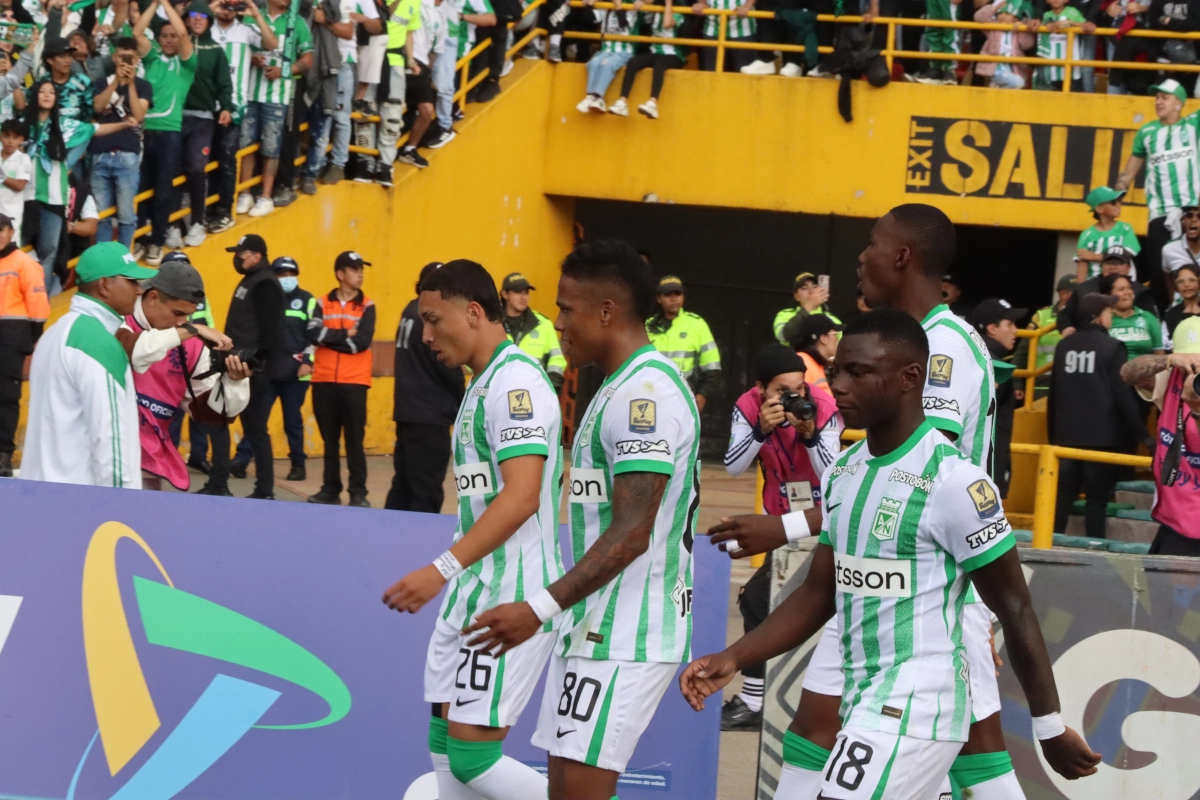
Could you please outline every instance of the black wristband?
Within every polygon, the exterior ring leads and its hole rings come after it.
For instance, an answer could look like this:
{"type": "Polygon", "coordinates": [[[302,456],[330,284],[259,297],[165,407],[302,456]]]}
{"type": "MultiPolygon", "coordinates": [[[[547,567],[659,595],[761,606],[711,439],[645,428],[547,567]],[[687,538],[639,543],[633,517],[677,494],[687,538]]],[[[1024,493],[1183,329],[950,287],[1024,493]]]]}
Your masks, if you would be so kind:
{"type": "Polygon", "coordinates": [[[198,331],[194,325],[189,321],[184,323],[181,327],[190,333],[194,336],[199,336],[198,331]]]}

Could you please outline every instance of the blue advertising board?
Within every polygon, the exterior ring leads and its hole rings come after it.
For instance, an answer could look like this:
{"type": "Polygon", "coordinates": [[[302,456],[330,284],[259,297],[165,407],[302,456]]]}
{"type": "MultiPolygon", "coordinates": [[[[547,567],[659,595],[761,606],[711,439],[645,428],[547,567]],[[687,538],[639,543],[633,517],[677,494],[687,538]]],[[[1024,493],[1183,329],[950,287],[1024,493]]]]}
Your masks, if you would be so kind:
{"type": "MultiPolygon", "coordinates": [[[[411,617],[387,609],[380,600],[385,588],[447,549],[455,526],[450,516],[203,497],[2,480],[0,492],[0,798],[71,800],[258,800],[263,799],[432,800],[427,734],[430,708],[422,699],[425,654],[439,599],[411,617]]],[[[622,800],[715,799],[719,732],[718,703],[696,715],[673,687],[668,690],[618,787],[622,800]]],[[[693,650],[712,653],[725,645],[729,561],[713,548],[696,547],[693,650]]],[[[504,748],[509,755],[538,767],[547,757],[530,743],[542,694],[540,686],[504,748]]]]}

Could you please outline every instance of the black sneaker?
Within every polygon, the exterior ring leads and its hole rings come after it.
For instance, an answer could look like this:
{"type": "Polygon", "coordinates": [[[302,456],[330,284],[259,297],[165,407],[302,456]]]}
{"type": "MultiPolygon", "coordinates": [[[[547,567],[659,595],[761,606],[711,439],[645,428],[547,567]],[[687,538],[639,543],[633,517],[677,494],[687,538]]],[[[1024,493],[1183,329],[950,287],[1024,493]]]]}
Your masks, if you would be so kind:
{"type": "Polygon", "coordinates": [[[371,506],[365,495],[351,495],[348,505],[352,507],[370,508],[371,506]]]}
{"type": "Polygon", "coordinates": [[[301,193],[308,195],[313,195],[317,193],[316,179],[307,175],[302,178],[300,189],[301,193]]]}
{"type": "Polygon", "coordinates": [[[230,462],[229,467],[229,472],[230,476],[240,479],[245,479],[247,476],[247,471],[248,465],[235,462],[230,462]]]}
{"type": "Polygon", "coordinates": [[[206,475],[210,473],[212,466],[210,461],[202,458],[198,460],[188,459],[186,466],[199,472],[206,475]]]}
{"type": "Polygon", "coordinates": [[[473,90],[475,97],[467,102],[486,103],[494,99],[500,94],[501,90],[498,80],[488,79],[485,80],[473,90]]]}
{"type": "Polygon", "coordinates": [[[430,163],[422,156],[421,156],[415,147],[405,147],[398,155],[398,160],[404,163],[407,163],[421,169],[428,167],[430,163]]]}
{"type": "Polygon", "coordinates": [[[761,711],[752,711],[739,696],[735,695],[731,700],[723,705],[721,715],[721,731],[727,731],[760,729],[762,722],[762,716],[761,711]]]}
{"type": "Polygon", "coordinates": [[[276,188],[273,193],[272,199],[276,208],[286,207],[299,198],[296,193],[289,185],[284,187],[276,188]]]}
{"type": "Polygon", "coordinates": [[[393,166],[378,162],[375,168],[375,179],[377,184],[386,188],[391,188],[393,185],[393,166]]]}
{"type": "Polygon", "coordinates": [[[246,497],[248,499],[252,499],[275,500],[275,497],[274,493],[262,493],[256,490],[246,497]]]}
{"type": "Polygon", "coordinates": [[[234,222],[227,212],[222,211],[221,213],[217,214],[216,218],[209,222],[207,228],[209,233],[219,233],[227,230],[233,227],[234,222]]]}
{"type": "Polygon", "coordinates": [[[227,486],[217,487],[214,486],[210,483],[207,483],[194,494],[205,495],[231,497],[233,496],[227,486]]]}
{"type": "Polygon", "coordinates": [[[318,493],[307,498],[308,503],[332,505],[341,505],[340,492],[336,492],[323,488],[318,493]]]}
{"type": "Polygon", "coordinates": [[[306,480],[306,466],[302,463],[297,464],[293,464],[285,479],[288,481],[302,481],[306,480]]]}
{"type": "Polygon", "coordinates": [[[347,165],[346,172],[346,176],[355,182],[364,183],[372,183],[372,170],[374,162],[361,159],[355,159],[347,165]]]}
{"type": "Polygon", "coordinates": [[[463,121],[466,117],[465,113],[459,104],[455,103],[452,107],[452,121],[463,121]]]}
{"type": "Polygon", "coordinates": [[[4,452],[0,452],[0,477],[6,477],[10,478],[13,476],[12,459],[12,453],[4,452]]]}
{"type": "Polygon", "coordinates": [[[426,136],[426,142],[422,145],[430,149],[438,149],[456,138],[457,133],[452,129],[446,129],[435,126],[430,130],[433,131],[432,136],[426,136]]]}

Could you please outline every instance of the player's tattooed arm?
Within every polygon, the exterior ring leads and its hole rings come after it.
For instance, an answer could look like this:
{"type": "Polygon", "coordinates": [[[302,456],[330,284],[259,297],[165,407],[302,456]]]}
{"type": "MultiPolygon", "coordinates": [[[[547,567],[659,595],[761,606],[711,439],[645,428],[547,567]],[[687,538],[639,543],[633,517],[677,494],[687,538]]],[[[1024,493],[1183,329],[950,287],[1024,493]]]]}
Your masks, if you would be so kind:
{"type": "MultiPolygon", "coordinates": [[[[648,549],[654,523],[667,481],[667,476],[659,473],[623,473],[614,478],[612,492],[612,520],[608,528],[566,574],[547,589],[561,610],[567,609],[605,585],[648,549]]],[[[542,623],[528,601],[499,605],[478,615],[472,624],[463,630],[465,634],[479,633],[466,644],[500,655],[528,640],[541,629],[542,623]]]]}
{"type": "Polygon", "coordinates": [[[617,475],[613,480],[612,495],[612,521],[608,528],[564,576],[548,588],[560,608],[566,609],[602,588],[648,549],[654,523],[667,481],[667,476],[659,473],[635,472],[617,475]]]}
{"type": "MultiPolygon", "coordinates": [[[[1005,644],[1010,662],[1026,696],[1031,716],[1038,717],[1058,713],[1060,706],[1053,669],[1016,550],[1012,549],[988,564],[970,573],[972,582],[985,604],[998,617],[1005,632],[1005,644]]],[[[1095,773],[1102,756],[1092,751],[1077,731],[1067,728],[1061,735],[1040,742],[1046,760],[1054,770],[1071,781],[1095,773]]]]}

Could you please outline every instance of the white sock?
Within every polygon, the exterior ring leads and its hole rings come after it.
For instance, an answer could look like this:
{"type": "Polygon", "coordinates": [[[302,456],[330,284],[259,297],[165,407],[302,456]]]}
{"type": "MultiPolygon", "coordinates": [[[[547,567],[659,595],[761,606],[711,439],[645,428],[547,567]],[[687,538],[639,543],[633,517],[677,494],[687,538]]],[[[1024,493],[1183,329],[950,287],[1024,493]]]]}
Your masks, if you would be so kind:
{"type": "Polygon", "coordinates": [[[764,678],[743,678],[743,688],[738,695],[751,711],[760,712],[763,706],[764,684],[764,678]]]}
{"type": "Polygon", "coordinates": [[[1025,796],[1014,771],[1009,771],[1003,775],[963,789],[963,800],[1025,800],[1025,796]]]}
{"type": "Polygon", "coordinates": [[[537,800],[548,796],[548,779],[533,769],[507,756],[503,756],[491,768],[469,782],[468,786],[488,800],[537,800]]]}
{"type": "Polygon", "coordinates": [[[450,771],[448,754],[431,753],[431,757],[437,778],[439,800],[486,800],[469,787],[459,782],[450,771]]]}
{"type": "Polygon", "coordinates": [[[938,789],[936,800],[951,800],[953,795],[952,786],[948,775],[943,780],[938,789]]]}
{"type": "Polygon", "coordinates": [[[791,764],[783,763],[778,784],[773,800],[813,800],[819,793],[822,780],[822,772],[802,769],[791,764]]]}
{"type": "Polygon", "coordinates": [[[552,46],[561,46],[562,38],[562,34],[551,34],[549,38],[552,46]]]}

